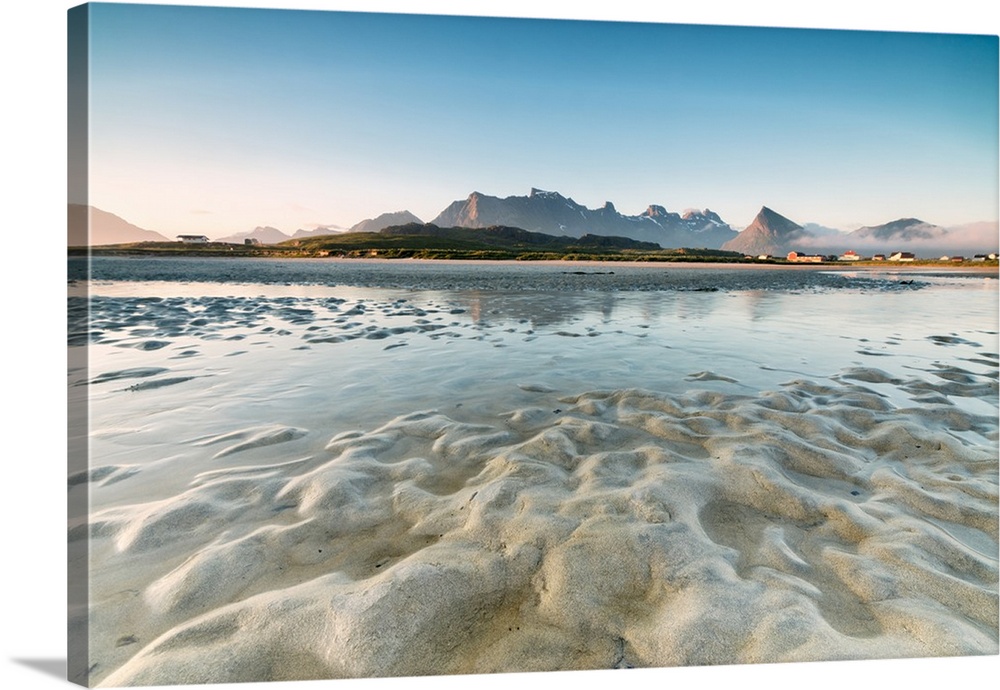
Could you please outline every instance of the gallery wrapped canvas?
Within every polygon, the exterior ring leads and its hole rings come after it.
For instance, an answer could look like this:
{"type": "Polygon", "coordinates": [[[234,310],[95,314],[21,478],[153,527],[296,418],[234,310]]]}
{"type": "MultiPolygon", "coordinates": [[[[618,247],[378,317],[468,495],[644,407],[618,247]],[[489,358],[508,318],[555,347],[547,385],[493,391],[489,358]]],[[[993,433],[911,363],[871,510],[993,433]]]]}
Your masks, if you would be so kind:
{"type": "Polygon", "coordinates": [[[997,655],[998,649],[998,39],[996,35],[227,7],[92,3],[69,10],[68,447],[69,681],[103,687],[490,674],[997,655]]]}

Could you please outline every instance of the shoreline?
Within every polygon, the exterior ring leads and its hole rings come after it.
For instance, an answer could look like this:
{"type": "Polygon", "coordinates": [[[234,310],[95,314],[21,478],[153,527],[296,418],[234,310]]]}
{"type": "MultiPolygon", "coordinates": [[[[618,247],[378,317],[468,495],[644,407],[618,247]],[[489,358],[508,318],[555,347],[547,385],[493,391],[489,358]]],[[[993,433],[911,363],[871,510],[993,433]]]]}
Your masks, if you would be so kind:
{"type": "Polygon", "coordinates": [[[154,254],[99,254],[89,256],[71,253],[67,258],[159,259],[215,259],[226,261],[237,259],[248,259],[266,261],[288,261],[350,265],[455,265],[471,266],[475,265],[498,266],[593,266],[606,267],[610,265],[625,266],[632,268],[675,268],[683,270],[702,268],[744,270],[804,270],[808,271],[841,270],[876,272],[882,271],[897,272],[932,271],[950,273],[1000,274],[1000,264],[995,261],[980,265],[967,265],[935,264],[932,259],[922,263],[874,262],[777,263],[773,262],[730,262],[670,260],[666,261],[575,259],[562,260],[556,259],[523,260],[515,259],[429,259],[425,258],[335,257],[252,255],[225,256],[214,253],[154,254]]]}
{"type": "MultiPolygon", "coordinates": [[[[1000,275],[1000,265],[995,264],[980,266],[918,264],[877,263],[871,262],[858,264],[844,263],[795,264],[791,263],[751,262],[673,261],[568,260],[506,260],[484,259],[480,260],[460,259],[404,259],[317,257],[302,257],[319,261],[333,261],[339,263],[367,263],[375,265],[385,265],[396,262],[404,262],[409,264],[444,265],[458,264],[465,265],[498,265],[597,266],[618,265],[639,268],[676,268],[684,270],[701,268],[747,270],[864,270],[872,272],[886,270],[897,272],[933,270],[954,273],[970,272],[978,274],[993,273],[1000,275]]],[[[259,257],[276,259],[281,257],[259,257]]]]}
{"type": "Polygon", "coordinates": [[[727,267],[743,269],[764,268],[804,270],[825,270],[829,268],[903,271],[917,268],[947,271],[1000,272],[1000,264],[997,260],[950,262],[929,258],[903,262],[866,260],[862,261],[789,262],[782,259],[768,260],[731,257],[727,260],[719,260],[712,254],[680,254],[672,255],[638,254],[635,259],[623,254],[610,253],[604,256],[583,253],[584,258],[573,258],[581,254],[571,254],[560,257],[557,252],[550,258],[538,258],[538,252],[525,252],[520,256],[499,258],[459,256],[438,258],[415,256],[392,256],[375,254],[364,256],[338,256],[265,249],[248,249],[235,245],[227,252],[216,249],[204,250],[188,247],[177,250],[145,250],[137,248],[125,248],[73,246],[68,248],[67,258],[208,259],[231,260],[235,259],[317,261],[342,263],[383,265],[391,263],[441,265],[455,264],[472,265],[617,265],[635,267],[643,266],[716,267],[727,267]]]}
{"type": "Polygon", "coordinates": [[[92,261],[77,259],[68,261],[68,284],[84,289],[89,286],[79,281],[110,282],[162,282],[283,285],[295,292],[295,286],[330,285],[411,290],[459,290],[576,292],[667,291],[724,292],[754,290],[874,289],[879,290],[918,289],[929,281],[979,280],[989,282],[998,277],[996,270],[989,267],[862,266],[687,263],[669,268],[645,262],[620,262],[612,266],[600,261],[538,261],[409,259],[405,260],[363,259],[232,260],[193,257],[159,260],[155,258],[105,257],[92,261]]]}

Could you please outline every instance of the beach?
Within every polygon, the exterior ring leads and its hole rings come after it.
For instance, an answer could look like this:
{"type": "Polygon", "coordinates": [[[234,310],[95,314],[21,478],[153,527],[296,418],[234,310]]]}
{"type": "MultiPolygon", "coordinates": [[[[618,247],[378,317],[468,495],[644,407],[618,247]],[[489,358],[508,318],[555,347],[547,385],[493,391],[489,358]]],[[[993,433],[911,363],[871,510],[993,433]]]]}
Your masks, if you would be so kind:
{"type": "Polygon", "coordinates": [[[70,347],[88,348],[86,366],[70,370],[70,395],[90,402],[85,423],[91,462],[69,476],[69,495],[88,499],[88,513],[70,525],[70,545],[89,543],[90,605],[70,616],[90,637],[90,683],[108,686],[997,654],[998,340],[996,270],[794,268],[675,265],[101,259],[70,285],[70,347]]]}

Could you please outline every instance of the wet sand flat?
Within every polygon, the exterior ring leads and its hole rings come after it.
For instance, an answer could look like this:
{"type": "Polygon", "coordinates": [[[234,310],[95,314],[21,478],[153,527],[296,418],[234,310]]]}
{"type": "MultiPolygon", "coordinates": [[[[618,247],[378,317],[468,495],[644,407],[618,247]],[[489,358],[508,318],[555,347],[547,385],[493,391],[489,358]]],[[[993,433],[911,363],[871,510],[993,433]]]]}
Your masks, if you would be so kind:
{"type": "Polygon", "coordinates": [[[987,654],[997,654],[998,344],[996,280],[986,274],[687,269],[663,271],[610,265],[451,267],[353,264],[346,274],[272,264],[192,262],[190,283],[166,274],[182,267],[124,261],[98,268],[69,338],[90,347],[89,370],[71,372],[72,390],[91,399],[91,467],[70,477],[70,491],[90,493],[91,515],[70,529],[70,540],[89,539],[92,594],[89,611],[93,683],[106,686],[987,654]]]}

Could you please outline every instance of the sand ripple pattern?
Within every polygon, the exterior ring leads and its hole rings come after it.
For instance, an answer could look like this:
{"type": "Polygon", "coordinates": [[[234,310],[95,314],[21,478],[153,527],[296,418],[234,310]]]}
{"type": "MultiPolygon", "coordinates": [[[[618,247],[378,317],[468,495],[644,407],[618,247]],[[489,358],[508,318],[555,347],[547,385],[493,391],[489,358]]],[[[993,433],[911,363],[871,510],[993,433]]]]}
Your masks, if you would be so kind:
{"type": "Polygon", "coordinates": [[[378,428],[337,434],[318,457],[205,472],[181,495],[162,503],[109,508],[91,519],[95,547],[109,551],[109,569],[141,559],[159,570],[94,604],[93,652],[101,685],[133,685],[898,657],[998,653],[997,418],[960,411],[946,396],[979,396],[995,379],[891,382],[912,392],[929,390],[941,401],[901,410],[868,385],[887,383],[878,370],[856,369],[824,384],[799,379],[761,396],[698,392],[672,396],[639,389],[589,392],[562,400],[561,407],[518,408],[488,424],[470,424],[433,411],[404,415],[378,428]]]}

